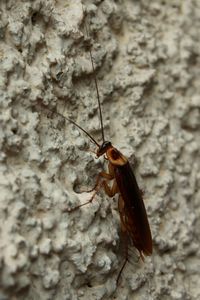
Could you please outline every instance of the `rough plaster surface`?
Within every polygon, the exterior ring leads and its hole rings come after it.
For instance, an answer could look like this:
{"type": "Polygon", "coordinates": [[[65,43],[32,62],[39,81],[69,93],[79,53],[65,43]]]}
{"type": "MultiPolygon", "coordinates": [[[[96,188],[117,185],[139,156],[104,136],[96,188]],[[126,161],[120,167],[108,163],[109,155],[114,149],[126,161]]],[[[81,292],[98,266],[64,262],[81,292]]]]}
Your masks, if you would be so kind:
{"type": "Polygon", "coordinates": [[[84,1],[84,8],[91,17],[85,22],[81,1],[67,0],[25,0],[0,0],[0,162],[0,299],[44,299],[141,299],[200,299],[200,252],[199,248],[200,208],[200,162],[199,158],[200,140],[200,47],[200,0],[152,1],[144,0],[106,1],[84,1]],[[106,165],[103,159],[97,160],[88,149],[93,147],[86,137],[70,124],[55,116],[48,118],[44,106],[52,108],[56,106],[61,113],[71,117],[98,139],[100,135],[97,105],[91,65],[85,41],[86,33],[85,23],[90,24],[93,55],[98,78],[104,118],[106,136],[133,162],[135,154],[137,161],[134,169],[141,187],[145,192],[144,199],[152,231],[154,248],[153,255],[143,263],[137,260],[137,255],[131,249],[131,263],[127,265],[117,288],[116,280],[123,258],[117,200],[109,199],[102,191],[92,204],[69,214],[68,209],[86,201],[91,196],[80,191],[93,186],[95,177],[106,165]]]}

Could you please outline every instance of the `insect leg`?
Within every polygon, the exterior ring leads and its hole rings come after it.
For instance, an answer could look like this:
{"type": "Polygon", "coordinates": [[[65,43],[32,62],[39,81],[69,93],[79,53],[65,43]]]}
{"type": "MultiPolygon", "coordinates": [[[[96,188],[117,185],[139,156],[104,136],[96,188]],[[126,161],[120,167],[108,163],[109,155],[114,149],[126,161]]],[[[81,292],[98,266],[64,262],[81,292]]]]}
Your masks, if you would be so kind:
{"type": "Polygon", "coordinates": [[[102,184],[103,187],[105,192],[109,197],[113,197],[118,191],[118,187],[115,179],[111,188],[110,187],[107,183],[106,180],[103,180],[101,184],[102,184]]]}
{"type": "Polygon", "coordinates": [[[102,184],[102,182],[100,182],[100,176],[99,176],[97,184],[96,184],[94,189],[90,190],[93,191],[95,188],[95,190],[91,198],[86,202],[71,209],[70,208],[70,212],[75,210],[92,202],[94,199],[102,184]]]}
{"type": "Polygon", "coordinates": [[[113,180],[115,176],[114,175],[114,171],[113,167],[109,162],[108,167],[108,173],[104,172],[103,171],[98,174],[96,180],[95,186],[92,189],[88,190],[83,190],[80,192],[84,192],[89,193],[95,190],[96,190],[96,189],[100,182],[100,180],[102,177],[108,180],[113,180]]]}
{"type": "Polygon", "coordinates": [[[101,183],[103,187],[105,192],[109,197],[113,197],[118,191],[118,188],[116,180],[115,180],[114,168],[110,162],[108,165],[108,173],[105,174],[107,175],[103,177],[107,179],[108,180],[113,180],[114,178],[114,180],[113,184],[111,188],[110,187],[105,179],[101,183]]]}
{"type": "Polygon", "coordinates": [[[124,241],[125,247],[125,258],[122,266],[117,277],[117,280],[116,281],[118,286],[119,280],[123,271],[125,267],[127,262],[128,262],[128,237],[129,236],[125,235],[125,243],[124,241]]]}
{"type": "MultiPolygon", "coordinates": [[[[105,191],[110,197],[114,196],[117,192],[117,185],[115,181],[114,182],[112,188],[109,187],[106,181],[107,180],[113,180],[114,178],[114,173],[113,168],[111,164],[108,165],[109,171],[109,173],[103,172],[103,171],[98,174],[94,188],[90,190],[90,192],[94,191],[94,192],[91,198],[86,202],[71,209],[68,211],[70,212],[74,211],[79,208],[90,203],[94,200],[95,196],[101,187],[103,186],[103,187],[105,191]],[[106,180],[101,181],[101,178],[105,178],[106,180]]],[[[88,190],[87,192],[89,192],[88,190]]]]}
{"type": "Polygon", "coordinates": [[[118,204],[118,208],[120,216],[122,231],[122,232],[126,232],[127,231],[125,223],[125,219],[124,206],[124,202],[122,197],[120,195],[119,197],[118,204]]]}
{"type": "Polygon", "coordinates": [[[97,175],[96,182],[94,186],[94,187],[89,190],[81,190],[81,192],[84,192],[89,193],[95,190],[96,190],[96,189],[100,183],[100,181],[102,177],[108,179],[106,180],[111,180],[115,177],[111,176],[113,175],[108,173],[101,171],[103,172],[101,172],[97,175]]]}
{"type": "Polygon", "coordinates": [[[126,228],[124,218],[125,218],[124,209],[124,202],[122,197],[120,196],[119,195],[118,205],[120,217],[121,223],[122,234],[123,234],[125,240],[123,244],[125,245],[125,259],[119,273],[117,277],[117,286],[119,281],[119,280],[123,271],[128,260],[128,237],[126,228]]]}

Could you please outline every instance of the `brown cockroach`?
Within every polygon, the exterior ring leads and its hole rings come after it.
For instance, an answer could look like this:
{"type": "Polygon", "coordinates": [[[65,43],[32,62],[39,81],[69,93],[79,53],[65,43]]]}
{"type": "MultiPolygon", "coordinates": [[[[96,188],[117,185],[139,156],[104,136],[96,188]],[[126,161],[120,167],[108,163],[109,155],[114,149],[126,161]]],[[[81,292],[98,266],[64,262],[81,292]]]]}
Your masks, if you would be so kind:
{"type": "MultiPolygon", "coordinates": [[[[76,126],[88,136],[97,146],[96,154],[98,158],[103,155],[108,162],[108,172],[103,171],[98,174],[95,186],[89,192],[94,191],[94,193],[90,200],[70,210],[73,211],[87,204],[92,202],[98,190],[102,187],[109,197],[113,197],[115,194],[119,194],[118,207],[120,216],[122,233],[128,238],[139,252],[141,258],[144,260],[144,255],[149,257],[152,253],[152,239],[151,232],[147,216],[146,210],[144,205],[142,192],[139,187],[128,159],[117,149],[113,146],[111,142],[105,140],[104,133],[103,120],[98,87],[97,80],[91,49],[89,49],[90,58],[93,71],[97,97],[102,137],[102,143],[100,144],[83,128],[75,122],[67,117],[64,116],[58,112],[54,112],[76,126]],[[112,180],[114,182],[110,188],[108,182],[112,180]]],[[[125,260],[117,278],[117,283],[128,259],[128,247],[125,260]]]]}

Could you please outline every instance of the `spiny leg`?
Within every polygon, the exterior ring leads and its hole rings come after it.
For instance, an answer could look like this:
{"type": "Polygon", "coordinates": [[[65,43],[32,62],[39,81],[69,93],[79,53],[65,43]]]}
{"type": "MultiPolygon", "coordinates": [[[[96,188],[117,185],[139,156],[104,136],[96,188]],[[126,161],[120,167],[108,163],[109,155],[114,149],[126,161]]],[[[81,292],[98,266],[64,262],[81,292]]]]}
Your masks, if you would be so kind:
{"type": "Polygon", "coordinates": [[[128,262],[128,238],[127,234],[123,232],[123,234],[125,237],[124,236],[125,251],[125,258],[122,266],[118,274],[116,282],[118,286],[119,280],[123,271],[125,267],[127,262],[128,262]]]}
{"type": "MultiPolygon", "coordinates": [[[[108,165],[109,173],[104,172],[100,172],[98,176],[99,178],[97,183],[97,187],[99,186],[98,190],[101,186],[103,186],[105,192],[109,197],[113,197],[117,192],[118,194],[118,188],[117,183],[115,179],[114,173],[114,169],[112,165],[109,163],[108,165]],[[106,181],[107,180],[112,180],[114,179],[111,189],[110,187],[106,181]],[[100,183],[100,178],[102,177],[107,179],[105,181],[105,179],[101,182],[100,183]]],[[[97,191],[95,189],[95,193],[92,197],[93,199],[97,192],[97,191]]]]}
{"type": "Polygon", "coordinates": [[[119,280],[128,260],[128,237],[126,228],[124,220],[125,216],[124,209],[124,202],[122,197],[120,195],[118,202],[118,206],[120,217],[121,223],[121,227],[122,233],[124,237],[125,251],[125,259],[119,273],[117,277],[117,286],[119,282],[119,280]]]}
{"type": "Polygon", "coordinates": [[[102,177],[108,179],[106,180],[111,180],[115,177],[111,176],[113,175],[108,173],[101,171],[103,172],[101,172],[97,175],[96,182],[94,186],[94,187],[89,190],[81,190],[82,194],[84,192],[89,193],[95,190],[96,190],[97,186],[98,186],[100,181],[102,177]]]}
{"type": "Polygon", "coordinates": [[[86,204],[92,203],[92,202],[94,199],[102,184],[100,181],[99,179],[99,181],[92,196],[89,200],[84,203],[77,206],[71,209],[69,209],[69,212],[72,212],[78,209],[83,206],[88,205],[86,204]]]}
{"type": "Polygon", "coordinates": [[[95,186],[90,192],[94,190],[95,190],[93,195],[92,196],[88,201],[69,210],[69,212],[71,212],[79,208],[92,202],[95,196],[101,187],[103,186],[104,190],[109,197],[113,197],[118,191],[116,180],[115,179],[111,188],[110,188],[106,181],[107,180],[113,180],[114,178],[114,171],[112,165],[109,163],[108,167],[109,171],[109,173],[103,172],[103,171],[98,174],[95,186]],[[101,181],[100,182],[101,178],[106,178],[106,180],[101,181]]]}
{"type": "Polygon", "coordinates": [[[108,163],[108,173],[107,173],[103,171],[98,174],[96,180],[95,186],[91,189],[86,191],[81,191],[84,192],[89,193],[93,191],[97,188],[98,185],[100,180],[102,177],[107,179],[108,180],[113,180],[115,178],[114,169],[111,163],[108,163]]]}

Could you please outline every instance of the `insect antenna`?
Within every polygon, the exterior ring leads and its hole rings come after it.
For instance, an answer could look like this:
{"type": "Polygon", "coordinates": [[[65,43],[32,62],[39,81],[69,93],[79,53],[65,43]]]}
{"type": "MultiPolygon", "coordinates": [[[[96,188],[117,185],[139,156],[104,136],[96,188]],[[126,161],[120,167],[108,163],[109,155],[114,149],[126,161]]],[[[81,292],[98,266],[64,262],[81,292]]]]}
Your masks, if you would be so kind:
{"type": "MultiPolygon", "coordinates": [[[[98,104],[99,114],[101,130],[102,138],[103,142],[105,141],[104,130],[103,121],[101,105],[100,100],[100,96],[98,87],[96,71],[94,66],[94,62],[92,54],[92,51],[90,47],[89,48],[89,53],[92,66],[93,73],[95,85],[97,98],[98,104]]],[[[91,35],[89,34],[89,30],[87,26],[87,24],[85,24],[85,28],[87,37],[90,38],[91,35]]],[[[84,9],[82,4],[82,9],[84,13],[84,9]]]]}
{"type": "Polygon", "coordinates": [[[60,117],[74,125],[87,135],[91,140],[92,141],[99,147],[100,147],[99,143],[83,128],[81,126],[71,119],[63,115],[57,111],[53,111],[48,108],[45,105],[45,109],[51,113],[51,114],[55,114],[60,117]]]}
{"type": "MultiPolygon", "coordinates": [[[[101,127],[101,131],[103,143],[105,141],[104,132],[103,122],[102,111],[100,102],[100,98],[98,86],[96,72],[95,70],[93,58],[91,48],[89,48],[89,53],[92,66],[96,91],[98,104],[99,111],[99,115],[101,127]]],[[[90,139],[95,144],[100,148],[100,144],[82,127],[74,121],[71,119],[63,115],[57,111],[53,111],[45,106],[45,109],[51,113],[56,115],[59,116],[65,120],[66,120],[74,125],[87,135],[90,139]]],[[[85,24],[86,34],[88,38],[90,37],[89,32],[89,31],[86,25],[85,24]]],[[[82,4],[82,9],[84,13],[84,11],[83,6],[82,4]]]]}

